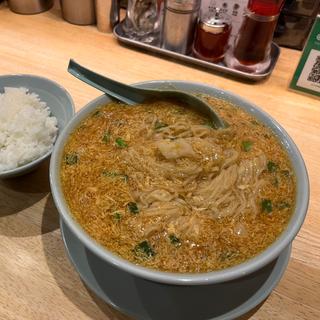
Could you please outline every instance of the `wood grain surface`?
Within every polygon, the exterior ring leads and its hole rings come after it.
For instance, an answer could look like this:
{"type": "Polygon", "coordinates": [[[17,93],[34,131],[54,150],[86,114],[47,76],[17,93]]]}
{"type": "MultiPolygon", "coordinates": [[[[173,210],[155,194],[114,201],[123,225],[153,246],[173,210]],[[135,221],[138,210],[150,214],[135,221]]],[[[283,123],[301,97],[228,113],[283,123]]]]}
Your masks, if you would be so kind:
{"type": "MultiPolygon", "coordinates": [[[[256,104],[277,119],[292,137],[301,151],[306,163],[310,178],[311,192],[310,206],[304,225],[293,243],[293,249],[289,265],[280,283],[264,303],[242,319],[267,319],[301,319],[320,320],[320,169],[320,101],[288,90],[288,85],[302,52],[286,49],[282,50],[277,66],[269,79],[255,84],[243,82],[217,74],[122,46],[111,35],[98,32],[95,26],[76,26],[63,21],[58,6],[47,12],[36,15],[20,15],[12,13],[3,2],[0,6],[0,74],[28,73],[47,77],[58,82],[72,94],[77,110],[101,93],[74,78],[65,71],[70,58],[74,58],[80,63],[120,81],[131,83],[148,80],[163,79],[187,80],[201,82],[234,92],[256,104]]],[[[48,161],[36,171],[23,177],[0,182],[0,319],[51,319],[94,319],[121,320],[128,319],[97,298],[83,283],[66,256],[60,234],[58,215],[51,196],[48,178],[48,161]]]]}

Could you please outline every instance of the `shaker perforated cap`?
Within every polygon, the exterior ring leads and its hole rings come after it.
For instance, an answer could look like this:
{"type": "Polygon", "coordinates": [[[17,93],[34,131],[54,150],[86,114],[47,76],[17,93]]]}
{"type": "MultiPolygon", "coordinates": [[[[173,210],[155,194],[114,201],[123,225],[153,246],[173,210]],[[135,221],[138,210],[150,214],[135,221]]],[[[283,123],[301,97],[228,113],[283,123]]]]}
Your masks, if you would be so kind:
{"type": "Polygon", "coordinates": [[[200,26],[204,31],[215,34],[219,34],[219,33],[223,32],[226,26],[231,26],[231,17],[227,14],[223,12],[218,8],[215,8],[214,11],[208,12],[207,14],[200,18],[200,26]]]}

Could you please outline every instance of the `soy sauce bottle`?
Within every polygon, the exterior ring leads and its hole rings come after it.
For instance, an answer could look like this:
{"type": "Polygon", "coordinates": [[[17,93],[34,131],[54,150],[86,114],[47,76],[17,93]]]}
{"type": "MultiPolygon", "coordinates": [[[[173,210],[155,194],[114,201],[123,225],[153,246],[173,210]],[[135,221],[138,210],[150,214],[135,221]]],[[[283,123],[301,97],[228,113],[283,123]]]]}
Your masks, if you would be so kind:
{"type": "Polygon", "coordinates": [[[270,65],[271,59],[270,54],[273,35],[284,0],[249,0],[248,6],[246,10],[243,22],[239,32],[236,38],[233,46],[226,56],[225,62],[230,67],[243,71],[253,73],[260,73],[266,70],[270,65]]]}
{"type": "Polygon", "coordinates": [[[228,15],[222,12],[219,8],[215,8],[213,12],[210,12],[203,15],[202,14],[200,18],[196,28],[196,34],[193,46],[193,55],[198,58],[204,60],[211,62],[217,62],[222,61],[226,51],[231,30],[231,17],[228,15]]]}

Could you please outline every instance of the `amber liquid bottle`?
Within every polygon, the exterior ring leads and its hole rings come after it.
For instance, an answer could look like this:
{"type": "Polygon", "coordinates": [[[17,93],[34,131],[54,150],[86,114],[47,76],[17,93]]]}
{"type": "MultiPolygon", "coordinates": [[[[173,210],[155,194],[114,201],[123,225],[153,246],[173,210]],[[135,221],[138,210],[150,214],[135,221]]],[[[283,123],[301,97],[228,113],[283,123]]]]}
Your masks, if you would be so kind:
{"type": "Polygon", "coordinates": [[[270,20],[261,18],[254,17],[247,15],[244,20],[243,25],[243,30],[237,39],[236,44],[234,48],[234,55],[237,60],[242,64],[247,65],[253,65],[266,60],[270,54],[270,46],[273,36],[274,31],[276,26],[277,20],[275,19],[270,20]]]}
{"type": "Polygon", "coordinates": [[[271,61],[270,54],[271,46],[273,35],[281,8],[285,0],[250,0],[246,12],[243,22],[238,35],[237,36],[233,47],[227,55],[225,61],[228,66],[243,71],[253,73],[260,73],[266,70],[269,66],[271,61]]]}
{"type": "Polygon", "coordinates": [[[193,47],[193,55],[198,58],[204,60],[211,62],[217,62],[221,61],[224,57],[226,51],[231,30],[231,18],[227,15],[216,8],[214,12],[210,12],[200,17],[199,21],[196,28],[196,33],[194,42],[193,47]]]}

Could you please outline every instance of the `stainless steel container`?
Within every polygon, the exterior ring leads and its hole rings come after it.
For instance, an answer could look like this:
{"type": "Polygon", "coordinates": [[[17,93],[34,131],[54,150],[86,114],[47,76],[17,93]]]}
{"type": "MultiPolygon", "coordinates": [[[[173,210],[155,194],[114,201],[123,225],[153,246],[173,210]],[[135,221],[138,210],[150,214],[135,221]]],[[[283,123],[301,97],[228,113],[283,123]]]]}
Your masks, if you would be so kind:
{"type": "Polygon", "coordinates": [[[73,24],[82,25],[88,25],[96,23],[95,6],[95,0],[60,0],[61,5],[62,15],[65,20],[73,24]]]}
{"type": "Polygon", "coordinates": [[[165,49],[173,51],[184,54],[188,54],[191,52],[195,29],[196,24],[199,12],[201,1],[199,0],[166,0],[165,3],[161,47],[165,49]]]}
{"type": "Polygon", "coordinates": [[[8,0],[8,3],[10,10],[16,13],[21,14],[34,14],[42,12],[50,9],[53,5],[53,0],[8,0]]]}

